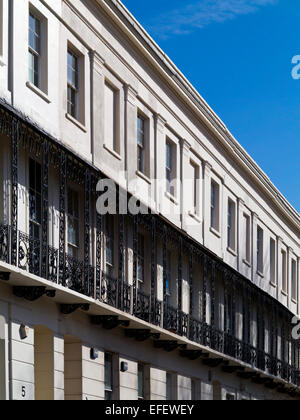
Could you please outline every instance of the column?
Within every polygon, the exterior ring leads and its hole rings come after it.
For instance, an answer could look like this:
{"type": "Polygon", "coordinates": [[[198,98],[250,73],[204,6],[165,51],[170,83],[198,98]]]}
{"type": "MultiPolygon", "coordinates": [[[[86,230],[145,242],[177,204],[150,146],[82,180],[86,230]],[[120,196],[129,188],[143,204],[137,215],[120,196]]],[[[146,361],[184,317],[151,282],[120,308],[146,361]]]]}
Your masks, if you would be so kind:
{"type": "Polygon", "coordinates": [[[134,195],[136,193],[135,189],[135,185],[137,166],[137,92],[131,85],[127,85],[125,89],[126,122],[125,135],[127,151],[126,154],[126,167],[127,175],[128,191],[134,195]]]}
{"type": "Polygon", "coordinates": [[[155,160],[156,166],[155,170],[156,180],[156,193],[155,198],[157,205],[157,211],[162,212],[163,207],[164,195],[166,188],[165,182],[164,181],[166,177],[165,169],[166,165],[165,156],[166,132],[166,121],[161,115],[157,114],[155,117],[156,131],[155,129],[156,137],[156,153],[155,160]]]}
{"type": "MultiPolygon", "coordinates": [[[[182,228],[184,231],[188,231],[187,220],[188,214],[191,209],[188,207],[189,201],[190,192],[190,188],[188,184],[184,184],[189,180],[189,173],[188,168],[190,160],[190,151],[191,147],[190,143],[186,140],[182,139],[180,144],[181,150],[181,195],[180,193],[181,199],[181,216],[182,220],[181,221],[182,228]]],[[[191,187],[194,188],[194,186],[191,187]]]]}
{"type": "Polygon", "coordinates": [[[211,195],[211,173],[212,167],[210,163],[206,161],[203,166],[203,172],[204,170],[203,177],[203,181],[204,185],[203,192],[204,196],[202,202],[203,208],[202,212],[204,216],[203,219],[203,228],[204,246],[210,249],[209,233],[210,229],[211,217],[210,211],[211,195]]]}
{"type": "Polygon", "coordinates": [[[92,84],[91,94],[92,130],[92,140],[93,162],[98,168],[101,163],[103,153],[104,133],[104,85],[105,81],[103,72],[103,68],[105,63],[104,59],[97,53],[94,51],[90,52],[92,84]]]}

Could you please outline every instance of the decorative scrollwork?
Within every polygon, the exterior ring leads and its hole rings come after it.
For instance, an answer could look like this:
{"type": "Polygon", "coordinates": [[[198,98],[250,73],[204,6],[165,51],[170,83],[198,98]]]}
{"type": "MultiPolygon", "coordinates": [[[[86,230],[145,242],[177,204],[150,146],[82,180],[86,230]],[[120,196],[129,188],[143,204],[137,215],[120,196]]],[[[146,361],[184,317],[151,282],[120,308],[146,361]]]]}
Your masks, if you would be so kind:
{"type": "Polygon", "coordinates": [[[0,260],[7,263],[9,262],[9,237],[10,231],[9,226],[4,225],[0,224],[0,260]]]}

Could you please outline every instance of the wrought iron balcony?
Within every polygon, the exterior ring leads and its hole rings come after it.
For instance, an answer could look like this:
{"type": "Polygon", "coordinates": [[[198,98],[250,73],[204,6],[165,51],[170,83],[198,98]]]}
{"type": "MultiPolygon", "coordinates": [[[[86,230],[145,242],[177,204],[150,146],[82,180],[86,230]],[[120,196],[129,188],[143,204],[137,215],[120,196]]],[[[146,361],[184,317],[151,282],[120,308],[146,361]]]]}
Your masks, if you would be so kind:
{"type": "Polygon", "coordinates": [[[271,354],[278,354],[278,349],[273,343],[278,334],[275,320],[280,319],[282,325],[286,326],[285,342],[290,345],[291,339],[291,312],[274,299],[253,284],[183,232],[179,231],[159,215],[129,216],[126,222],[131,225],[133,233],[133,272],[137,273],[139,228],[146,230],[151,241],[149,261],[150,289],[149,295],[137,290],[137,280],[135,274],[132,285],[126,284],[125,253],[125,216],[118,214],[118,273],[114,279],[101,271],[103,223],[102,216],[90,212],[97,198],[96,185],[103,174],[49,136],[26,118],[8,105],[0,102],[0,132],[9,139],[11,150],[11,186],[9,208],[5,210],[10,214],[11,226],[0,224],[0,261],[7,263],[38,276],[119,309],[151,324],[162,327],[180,336],[251,366],[300,386],[299,370],[299,360],[293,361],[291,365],[264,352],[265,343],[257,343],[257,348],[251,346],[249,337],[243,341],[217,328],[216,313],[218,294],[223,293],[222,300],[225,308],[224,325],[231,321],[233,332],[238,297],[242,303],[243,331],[248,334],[253,314],[253,303],[256,307],[258,336],[262,337],[265,333],[265,316],[270,317],[271,354]],[[42,163],[42,209],[41,236],[40,240],[33,239],[18,230],[18,193],[19,183],[18,174],[19,150],[22,146],[36,155],[42,163]],[[66,255],[67,232],[66,227],[67,187],[69,180],[79,185],[84,193],[82,229],[84,231],[83,256],[82,261],[66,255]],[[59,181],[59,188],[56,193],[59,203],[59,239],[58,249],[49,246],[49,168],[56,170],[59,181]],[[168,304],[166,290],[167,252],[170,245],[174,251],[178,265],[176,309],[168,304]],[[182,292],[183,268],[183,260],[188,261],[188,280],[190,292],[190,315],[183,312],[182,292]],[[162,260],[164,280],[163,303],[155,297],[157,289],[157,259],[158,240],[162,249],[162,260]],[[195,318],[194,281],[202,281],[202,307],[199,319],[195,318]],[[207,315],[208,293],[210,294],[210,320],[207,315]],[[95,232],[95,241],[91,250],[93,228],[95,232]],[[198,267],[197,280],[195,274],[195,263],[198,267]],[[94,253],[97,259],[90,265],[94,253]]]}

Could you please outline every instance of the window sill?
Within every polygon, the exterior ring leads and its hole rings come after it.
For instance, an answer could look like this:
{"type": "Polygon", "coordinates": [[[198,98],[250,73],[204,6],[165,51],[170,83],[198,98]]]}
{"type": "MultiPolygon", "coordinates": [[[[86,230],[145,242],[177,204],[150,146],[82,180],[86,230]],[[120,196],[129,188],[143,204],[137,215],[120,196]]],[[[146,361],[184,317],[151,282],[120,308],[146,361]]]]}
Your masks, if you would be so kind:
{"type": "Polygon", "coordinates": [[[179,204],[177,200],[173,195],[168,192],[165,192],[165,196],[172,202],[176,205],[177,205],[179,204]]]}
{"type": "Polygon", "coordinates": [[[288,293],[286,291],[282,290],[281,293],[283,295],[286,297],[288,297],[288,293]]]}
{"type": "Polygon", "coordinates": [[[265,278],[264,274],[258,271],[257,270],[257,275],[262,278],[265,278]]]}
{"type": "Polygon", "coordinates": [[[248,260],[244,259],[243,259],[243,263],[249,267],[250,269],[252,266],[251,264],[248,260]]]}
{"type": "Polygon", "coordinates": [[[152,183],[151,179],[144,174],[138,170],[137,169],[136,174],[137,176],[141,178],[145,181],[150,185],[152,184],[152,183]]]}
{"type": "Polygon", "coordinates": [[[229,247],[227,247],[227,251],[235,257],[237,257],[237,255],[236,251],[232,249],[229,247]]]}
{"type": "Polygon", "coordinates": [[[119,153],[113,150],[104,144],[104,149],[117,159],[121,161],[122,161],[122,158],[119,153]]]}
{"type": "Polygon", "coordinates": [[[6,65],[6,64],[3,60],[1,56],[0,59],[0,67],[5,67],[6,65]]]}
{"type": "Polygon", "coordinates": [[[270,285],[274,288],[277,288],[277,284],[272,281],[270,281],[270,285]]]}
{"type": "Polygon", "coordinates": [[[221,238],[221,236],[220,232],[219,232],[212,227],[210,227],[210,232],[212,233],[219,238],[221,238]]]}
{"type": "Polygon", "coordinates": [[[30,89],[42,99],[49,104],[51,103],[51,102],[47,94],[46,94],[41,90],[30,82],[26,82],[26,86],[30,89]]]}
{"type": "Polygon", "coordinates": [[[190,217],[191,217],[197,221],[199,223],[201,223],[201,220],[199,216],[192,211],[189,211],[188,213],[190,217]]]}
{"type": "Polygon", "coordinates": [[[80,129],[85,133],[87,133],[87,130],[85,126],[81,124],[78,120],[68,113],[67,114],[66,112],[65,117],[80,129]]]}

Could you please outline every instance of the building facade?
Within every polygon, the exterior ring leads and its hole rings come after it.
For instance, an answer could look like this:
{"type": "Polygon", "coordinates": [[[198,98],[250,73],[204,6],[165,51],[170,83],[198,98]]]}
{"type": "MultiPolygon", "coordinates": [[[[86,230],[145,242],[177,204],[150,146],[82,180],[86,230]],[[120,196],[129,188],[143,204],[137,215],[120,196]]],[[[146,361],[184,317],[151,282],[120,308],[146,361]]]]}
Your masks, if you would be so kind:
{"type": "Polygon", "coordinates": [[[118,0],[0,0],[0,291],[0,399],[99,400],[267,400],[300,398],[300,373],[299,342],[291,335],[299,314],[300,217],[233,137],[222,122],[180,72],[118,0]],[[107,194],[111,214],[103,215],[99,210],[108,188],[116,198],[115,203],[107,194]]]}

